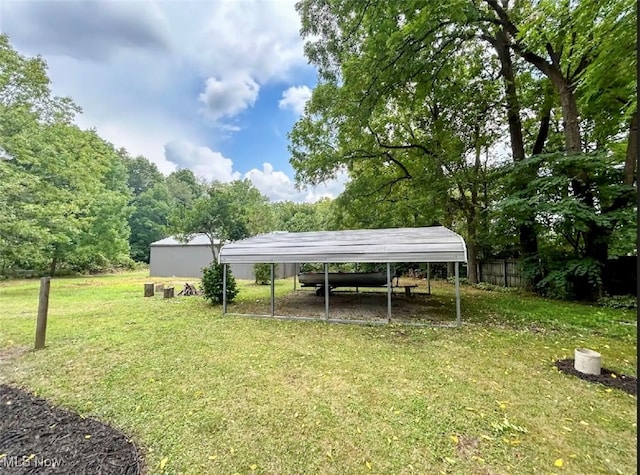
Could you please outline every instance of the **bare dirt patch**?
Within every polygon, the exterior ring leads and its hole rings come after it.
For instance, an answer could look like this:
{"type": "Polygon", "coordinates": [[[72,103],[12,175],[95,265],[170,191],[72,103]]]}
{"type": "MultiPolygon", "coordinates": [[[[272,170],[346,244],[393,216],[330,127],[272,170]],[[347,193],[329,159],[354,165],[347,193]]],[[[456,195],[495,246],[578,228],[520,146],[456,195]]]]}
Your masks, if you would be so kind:
{"type": "Polygon", "coordinates": [[[467,458],[472,456],[476,454],[479,444],[479,439],[474,437],[468,436],[463,435],[458,438],[458,442],[456,446],[456,450],[458,454],[462,456],[467,458]]]}
{"type": "Polygon", "coordinates": [[[2,384],[4,380],[3,374],[3,370],[9,367],[14,360],[16,360],[25,355],[30,351],[29,347],[22,345],[16,345],[3,348],[0,348],[0,384],[2,384]]]}
{"type": "MultiPolygon", "coordinates": [[[[450,299],[420,291],[415,291],[409,296],[404,295],[404,289],[394,289],[392,296],[392,323],[449,324],[455,322],[455,303],[450,299]]],[[[386,289],[361,291],[356,294],[355,289],[337,289],[330,294],[329,318],[343,320],[361,320],[373,322],[387,322],[387,296],[386,289]]],[[[281,316],[325,319],[325,305],[324,296],[316,296],[314,289],[304,289],[291,292],[287,295],[275,297],[275,314],[281,316]]],[[[230,313],[265,315],[270,311],[269,298],[249,302],[247,301],[231,304],[228,309],[230,313]]]]}
{"type": "Polygon", "coordinates": [[[7,363],[25,354],[29,351],[29,347],[25,346],[10,346],[8,347],[0,348],[0,365],[7,363]]]}

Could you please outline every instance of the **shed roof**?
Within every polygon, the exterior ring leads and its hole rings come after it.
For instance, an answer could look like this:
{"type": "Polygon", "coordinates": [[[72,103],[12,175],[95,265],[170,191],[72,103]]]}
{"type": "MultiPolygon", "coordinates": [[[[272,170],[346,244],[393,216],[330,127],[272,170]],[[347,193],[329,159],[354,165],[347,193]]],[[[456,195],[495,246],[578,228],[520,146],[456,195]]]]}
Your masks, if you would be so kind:
{"type": "MultiPolygon", "coordinates": [[[[208,246],[212,245],[209,239],[205,234],[196,234],[187,242],[180,242],[175,236],[171,236],[154,242],[149,245],[152,246],[157,247],[160,246],[204,246],[204,245],[208,246]]],[[[219,245],[219,240],[214,243],[219,245]]]]}
{"type": "Polygon", "coordinates": [[[291,263],[314,262],[330,263],[349,262],[467,262],[466,244],[461,236],[442,226],[433,227],[378,229],[312,232],[293,233],[289,232],[277,232],[259,235],[246,239],[226,244],[222,247],[219,258],[221,263],[291,263]]]}

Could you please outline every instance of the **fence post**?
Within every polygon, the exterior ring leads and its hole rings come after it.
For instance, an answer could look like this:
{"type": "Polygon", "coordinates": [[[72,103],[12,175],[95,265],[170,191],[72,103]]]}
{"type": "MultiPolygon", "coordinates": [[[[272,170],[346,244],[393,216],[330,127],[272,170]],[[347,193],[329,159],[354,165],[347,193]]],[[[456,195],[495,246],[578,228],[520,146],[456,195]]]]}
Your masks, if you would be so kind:
{"type": "Polygon", "coordinates": [[[46,331],[48,311],[48,305],[50,289],[50,277],[42,277],[40,283],[39,303],[35,339],[35,350],[42,349],[45,347],[46,331]]]}

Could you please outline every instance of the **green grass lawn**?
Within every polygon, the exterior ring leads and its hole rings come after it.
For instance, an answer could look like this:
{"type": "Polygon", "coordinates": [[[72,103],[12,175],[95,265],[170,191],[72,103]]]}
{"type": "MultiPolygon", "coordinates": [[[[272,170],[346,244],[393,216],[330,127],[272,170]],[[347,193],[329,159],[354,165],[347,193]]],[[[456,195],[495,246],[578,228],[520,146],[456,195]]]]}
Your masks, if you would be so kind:
{"type": "MultiPolygon", "coordinates": [[[[0,382],[20,386],[62,406],[106,422],[127,432],[142,448],[150,473],[337,473],[566,474],[635,473],[637,462],[636,397],[559,373],[553,366],[555,359],[572,358],[575,347],[587,347],[603,353],[603,366],[628,375],[636,376],[636,312],[546,300],[520,293],[483,291],[462,287],[462,329],[348,325],[222,316],[220,308],[207,305],[200,297],[143,298],[144,272],[58,279],[52,281],[46,350],[29,351],[33,345],[39,281],[0,282],[0,382]]],[[[269,288],[241,281],[239,303],[268,298],[269,288]]],[[[435,296],[453,307],[453,286],[441,284],[434,289],[435,296]]],[[[277,296],[291,291],[292,281],[278,281],[277,296]]],[[[183,281],[175,279],[176,292],[183,281]]]]}

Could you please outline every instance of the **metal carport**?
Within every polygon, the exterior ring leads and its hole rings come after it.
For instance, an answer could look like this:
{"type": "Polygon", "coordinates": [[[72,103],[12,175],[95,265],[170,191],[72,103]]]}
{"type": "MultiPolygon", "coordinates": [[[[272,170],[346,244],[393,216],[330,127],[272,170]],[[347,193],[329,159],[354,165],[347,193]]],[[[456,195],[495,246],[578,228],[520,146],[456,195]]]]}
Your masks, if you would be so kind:
{"type": "MultiPolygon", "coordinates": [[[[223,288],[223,314],[227,313],[226,288],[226,264],[251,263],[271,263],[273,277],[275,263],[293,263],[316,262],[324,264],[325,280],[325,319],[329,320],[329,302],[328,263],[387,263],[387,321],[391,320],[391,298],[392,286],[391,263],[413,262],[432,263],[455,263],[456,319],[457,326],[461,326],[460,305],[459,262],[467,263],[467,250],[463,238],[449,229],[442,226],[431,227],[375,229],[310,232],[275,232],[256,236],[224,245],[219,254],[219,261],[225,266],[223,288]]],[[[272,277],[271,283],[271,316],[274,317],[274,286],[272,277]]]]}

